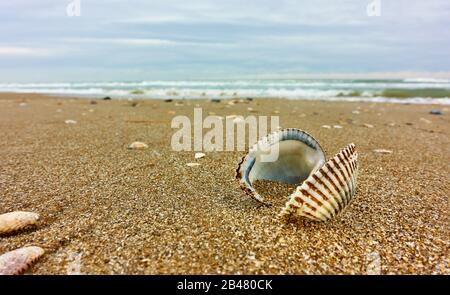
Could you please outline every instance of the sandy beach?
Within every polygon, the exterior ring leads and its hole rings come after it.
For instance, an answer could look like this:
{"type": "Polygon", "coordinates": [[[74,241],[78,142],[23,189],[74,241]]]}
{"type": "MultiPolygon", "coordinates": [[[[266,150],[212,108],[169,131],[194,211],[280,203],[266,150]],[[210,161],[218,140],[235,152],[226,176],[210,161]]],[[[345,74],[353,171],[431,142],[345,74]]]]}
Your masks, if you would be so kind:
{"type": "MultiPolygon", "coordinates": [[[[42,246],[47,253],[27,272],[33,274],[63,274],[80,272],[84,274],[364,274],[375,271],[384,274],[450,274],[449,222],[450,168],[450,119],[448,106],[350,102],[332,102],[268,99],[243,100],[232,105],[226,100],[216,103],[205,100],[189,100],[166,102],[162,100],[94,100],[83,98],[51,97],[33,94],[16,94],[2,93],[0,97],[0,214],[18,209],[40,213],[41,219],[37,228],[0,238],[0,253],[28,245],[42,246]],[[264,207],[244,194],[234,177],[234,171],[244,152],[211,152],[201,159],[194,159],[194,152],[176,152],[171,149],[171,119],[178,114],[193,118],[193,107],[201,107],[205,115],[279,115],[281,127],[293,127],[306,130],[318,140],[329,158],[350,142],[355,143],[359,153],[360,165],[357,194],[350,205],[333,221],[321,223],[300,219],[285,224],[278,219],[279,206],[264,207]],[[146,142],[148,149],[130,151],[126,146],[135,141],[146,142]],[[432,109],[442,109],[443,115],[429,114],[432,109]],[[390,154],[375,153],[374,149],[392,150],[390,154]],[[198,162],[200,166],[188,167],[188,162],[198,162]],[[65,120],[75,120],[76,124],[66,124],[65,120]]],[[[288,189],[269,184],[267,193],[283,200],[288,189]]]]}

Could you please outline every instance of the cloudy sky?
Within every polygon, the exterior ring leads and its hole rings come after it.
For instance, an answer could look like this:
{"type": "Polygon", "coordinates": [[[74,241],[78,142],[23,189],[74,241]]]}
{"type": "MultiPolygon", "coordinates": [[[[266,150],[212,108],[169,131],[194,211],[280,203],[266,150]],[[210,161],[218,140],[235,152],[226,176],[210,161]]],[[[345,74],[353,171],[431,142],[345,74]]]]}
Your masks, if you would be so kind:
{"type": "Polygon", "coordinates": [[[16,0],[0,2],[0,82],[87,81],[165,79],[187,79],[257,77],[293,77],[310,74],[355,73],[371,73],[450,72],[450,0],[415,1],[397,0],[380,0],[380,16],[367,16],[367,5],[375,0],[229,0],[225,1],[169,0],[80,0],[81,16],[67,16],[67,5],[75,0],[16,0]]]}

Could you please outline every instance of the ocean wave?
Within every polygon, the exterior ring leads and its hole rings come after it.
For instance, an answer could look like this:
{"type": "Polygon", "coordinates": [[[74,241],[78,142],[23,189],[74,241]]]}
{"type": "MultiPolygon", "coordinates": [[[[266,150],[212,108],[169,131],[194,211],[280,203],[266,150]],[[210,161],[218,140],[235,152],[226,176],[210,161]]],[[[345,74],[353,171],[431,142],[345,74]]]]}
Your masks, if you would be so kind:
{"type": "Polygon", "coordinates": [[[403,81],[409,83],[450,83],[450,79],[446,79],[428,78],[412,78],[408,79],[404,79],[403,81]]]}
{"type": "Polygon", "coordinates": [[[450,90],[450,81],[442,80],[403,80],[385,80],[381,81],[375,80],[235,80],[205,81],[165,81],[161,80],[129,82],[83,82],[61,83],[0,83],[0,92],[36,93],[66,95],[89,96],[93,97],[110,96],[121,98],[135,97],[140,98],[153,98],[157,99],[176,98],[192,99],[201,98],[237,98],[244,97],[267,98],[307,99],[324,100],[392,102],[407,103],[430,103],[449,104],[450,90]]]}
{"type": "Polygon", "coordinates": [[[253,88],[288,88],[295,89],[299,88],[316,89],[337,89],[341,88],[358,89],[372,89],[401,88],[405,89],[412,88],[450,88],[450,80],[438,79],[406,79],[403,81],[394,80],[390,81],[365,80],[361,81],[355,80],[348,81],[342,80],[322,80],[318,81],[310,80],[247,80],[213,81],[166,81],[162,80],[133,82],[83,82],[61,83],[0,83],[0,91],[11,89],[36,89],[71,88],[75,89],[84,88],[104,88],[108,89],[119,88],[127,89],[142,88],[190,88],[194,89],[203,88],[207,89],[211,88],[218,89],[236,88],[240,89],[253,88]]]}

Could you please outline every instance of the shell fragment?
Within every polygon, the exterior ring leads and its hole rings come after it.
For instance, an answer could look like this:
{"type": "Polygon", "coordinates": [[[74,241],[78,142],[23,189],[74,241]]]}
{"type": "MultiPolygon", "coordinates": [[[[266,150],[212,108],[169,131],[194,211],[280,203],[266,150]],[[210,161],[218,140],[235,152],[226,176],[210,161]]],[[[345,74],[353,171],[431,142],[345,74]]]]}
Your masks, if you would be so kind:
{"type": "Polygon", "coordinates": [[[32,226],[36,224],[39,218],[39,214],[31,212],[19,211],[15,211],[0,215],[0,234],[5,234],[17,231],[32,226]]]}
{"type": "Polygon", "coordinates": [[[138,141],[131,143],[128,147],[128,149],[144,149],[148,148],[148,145],[142,142],[136,142],[138,141]]]}
{"type": "Polygon", "coordinates": [[[46,252],[41,248],[36,246],[30,246],[17,249],[6,253],[0,256],[0,275],[17,275],[23,273],[46,252]]]}

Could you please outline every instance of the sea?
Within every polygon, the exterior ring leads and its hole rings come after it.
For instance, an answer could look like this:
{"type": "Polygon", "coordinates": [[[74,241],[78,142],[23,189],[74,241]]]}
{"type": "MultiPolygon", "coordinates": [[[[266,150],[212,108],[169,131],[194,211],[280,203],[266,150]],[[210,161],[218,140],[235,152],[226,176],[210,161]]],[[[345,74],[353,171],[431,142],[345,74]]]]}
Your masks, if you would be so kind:
{"type": "Polygon", "coordinates": [[[195,99],[204,98],[213,99],[254,98],[280,98],[310,100],[337,101],[359,101],[405,103],[418,104],[435,104],[450,105],[450,79],[415,78],[414,79],[381,80],[319,79],[261,79],[217,80],[178,80],[174,81],[164,80],[132,81],[100,82],[46,83],[0,83],[0,92],[33,93],[56,95],[95,97],[103,97],[107,96],[125,99],[142,98],[165,99],[195,99]]]}

